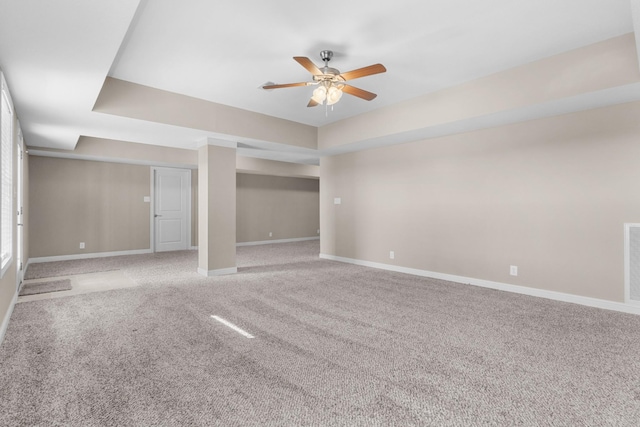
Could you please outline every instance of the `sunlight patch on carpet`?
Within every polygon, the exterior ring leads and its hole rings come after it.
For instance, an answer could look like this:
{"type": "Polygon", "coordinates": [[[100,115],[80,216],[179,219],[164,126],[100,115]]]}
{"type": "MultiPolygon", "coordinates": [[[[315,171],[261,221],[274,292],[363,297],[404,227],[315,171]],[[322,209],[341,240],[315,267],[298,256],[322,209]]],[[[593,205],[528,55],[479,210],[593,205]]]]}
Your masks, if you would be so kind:
{"type": "Polygon", "coordinates": [[[232,323],[218,316],[212,315],[211,316],[211,317],[219,322],[232,329],[244,336],[248,338],[254,338],[254,336],[245,331],[232,323]]]}

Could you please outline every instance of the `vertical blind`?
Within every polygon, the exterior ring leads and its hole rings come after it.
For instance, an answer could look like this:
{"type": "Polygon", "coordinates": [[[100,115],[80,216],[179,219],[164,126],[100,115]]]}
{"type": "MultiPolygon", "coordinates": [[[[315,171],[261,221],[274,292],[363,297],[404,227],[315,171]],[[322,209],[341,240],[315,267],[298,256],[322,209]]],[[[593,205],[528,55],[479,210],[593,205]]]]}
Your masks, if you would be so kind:
{"type": "Polygon", "coordinates": [[[0,167],[1,185],[0,208],[1,212],[0,219],[1,226],[0,233],[1,266],[3,274],[12,257],[13,213],[12,181],[13,175],[13,144],[12,131],[13,113],[9,95],[4,76],[0,74],[1,85],[0,104],[0,134],[1,138],[0,153],[1,160],[0,167]]]}

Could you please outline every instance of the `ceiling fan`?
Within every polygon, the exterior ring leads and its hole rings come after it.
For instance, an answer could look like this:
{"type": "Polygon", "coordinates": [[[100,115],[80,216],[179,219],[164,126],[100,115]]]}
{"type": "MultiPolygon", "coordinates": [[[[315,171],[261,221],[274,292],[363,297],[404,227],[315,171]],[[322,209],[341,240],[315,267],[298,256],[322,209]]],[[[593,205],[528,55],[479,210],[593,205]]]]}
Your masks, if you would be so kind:
{"type": "Polygon", "coordinates": [[[329,62],[333,56],[332,50],[324,50],[320,52],[320,56],[324,63],[324,67],[320,69],[308,57],[294,57],[293,59],[310,72],[313,76],[313,81],[309,82],[282,84],[266,84],[261,87],[268,90],[291,87],[306,86],[318,86],[314,91],[307,107],[314,107],[321,104],[332,105],[339,101],[343,92],[370,101],[374,99],[377,95],[373,93],[350,85],[345,82],[367,76],[376,74],[386,72],[386,68],[381,64],[376,64],[343,73],[336,69],[328,66],[329,62]]]}

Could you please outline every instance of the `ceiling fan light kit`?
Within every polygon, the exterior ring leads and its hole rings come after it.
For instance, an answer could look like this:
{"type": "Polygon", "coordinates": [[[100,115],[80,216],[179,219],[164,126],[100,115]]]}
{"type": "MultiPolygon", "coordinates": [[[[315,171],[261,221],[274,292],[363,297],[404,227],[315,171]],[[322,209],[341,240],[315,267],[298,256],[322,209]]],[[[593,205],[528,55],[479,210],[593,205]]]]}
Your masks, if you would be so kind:
{"type": "Polygon", "coordinates": [[[338,102],[342,96],[342,92],[341,88],[332,84],[329,84],[329,87],[324,86],[320,86],[313,91],[313,96],[310,98],[317,104],[315,105],[322,104],[326,99],[326,105],[332,105],[338,102]]]}
{"type": "Polygon", "coordinates": [[[266,84],[261,87],[267,90],[289,87],[310,86],[315,85],[319,86],[313,91],[313,93],[307,107],[314,107],[321,104],[328,106],[337,103],[341,98],[344,92],[368,101],[373,100],[377,95],[346,83],[347,81],[375,74],[386,72],[386,68],[381,64],[377,64],[343,73],[336,69],[328,66],[329,62],[333,56],[333,52],[329,50],[324,50],[320,52],[320,56],[324,63],[324,67],[320,69],[308,57],[294,57],[293,59],[309,71],[312,75],[312,82],[307,82],[283,84],[266,84]]]}

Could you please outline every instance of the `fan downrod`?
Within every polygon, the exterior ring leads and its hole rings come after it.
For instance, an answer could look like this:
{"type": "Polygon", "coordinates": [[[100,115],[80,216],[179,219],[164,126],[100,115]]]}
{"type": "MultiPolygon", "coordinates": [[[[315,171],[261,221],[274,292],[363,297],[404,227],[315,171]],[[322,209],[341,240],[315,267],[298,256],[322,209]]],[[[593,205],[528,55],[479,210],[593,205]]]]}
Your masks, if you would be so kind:
{"type": "MultiPolygon", "coordinates": [[[[324,75],[335,76],[339,75],[340,71],[334,68],[329,67],[329,62],[333,56],[333,51],[329,50],[322,50],[320,53],[320,57],[324,62],[324,66],[321,71],[322,71],[324,75]]],[[[323,76],[318,76],[318,78],[314,77],[316,81],[323,76]]]]}

